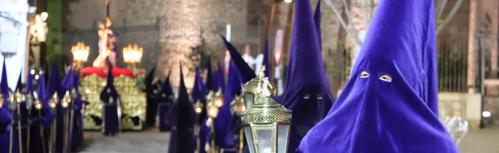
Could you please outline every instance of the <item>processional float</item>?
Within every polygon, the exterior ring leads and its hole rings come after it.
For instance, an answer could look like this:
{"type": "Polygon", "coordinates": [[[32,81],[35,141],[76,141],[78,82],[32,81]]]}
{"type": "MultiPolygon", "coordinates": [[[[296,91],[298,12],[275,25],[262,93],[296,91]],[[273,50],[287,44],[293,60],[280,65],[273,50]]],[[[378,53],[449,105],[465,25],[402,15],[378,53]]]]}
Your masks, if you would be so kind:
{"type": "MultiPolygon", "coordinates": [[[[93,66],[89,67],[84,67],[79,70],[82,78],[80,84],[80,91],[82,91],[86,102],[82,110],[84,126],[85,130],[99,130],[103,128],[103,104],[99,97],[102,90],[106,83],[106,73],[111,70],[114,78],[114,82],[120,96],[120,102],[118,105],[118,110],[120,118],[120,129],[125,130],[141,130],[145,119],[146,107],[146,95],[140,88],[140,81],[143,77],[143,70],[137,67],[142,58],[143,48],[136,44],[129,45],[122,50],[124,60],[128,68],[120,68],[116,67],[116,46],[117,36],[110,27],[112,23],[109,16],[109,3],[106,2],[107,13],[105,23],[99,23],[98,34],[99,38],[98,49],[99,53],[97,57],[93,62],[93,66]],[[108,70],[107,61],[114,67],[110,70],[108,70]]],[[[81,67],[87,60],[91,48],[80,42],[71,49],[76,67],[81,67]]]]}

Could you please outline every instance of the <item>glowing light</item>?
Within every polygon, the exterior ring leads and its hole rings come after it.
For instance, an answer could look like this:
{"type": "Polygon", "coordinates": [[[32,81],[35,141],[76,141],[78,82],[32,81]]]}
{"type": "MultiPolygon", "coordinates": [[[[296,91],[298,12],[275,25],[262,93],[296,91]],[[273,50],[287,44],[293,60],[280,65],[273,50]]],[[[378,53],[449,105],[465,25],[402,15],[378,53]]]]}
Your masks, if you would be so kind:
{"type": "Polygon", "coordinates": [[[35,109],[39,110],[43,107],[42,106],[40,102],[36,102],[38,103],[35,103],[35,109]]]}
{"type": "Polygon", "coordinates": [[[61,106],[62,104],[62,107],[66,108],[68,105],[68,103],[66,102],[62,102],[61,106]]]}
{"type": "Polygon", "coordinates": [[[293,1],[291,0],[284,0],[285,3],[291,3],[293,1]]]}
{"type": "Polygon", "coordinates": [[[56,103],[55,102],[51,102],[50,105],[51,108],[55,108],[56,107],[56,103]]]}
{"type": "Polygon", "coordinates": [[[42,12],[40,15],[40,16],[42,20],[42,21],[46,21],[48,18],[48,13],[46,12],[42,12]]]}
{"type": "Polygon", "coordinates": [[[200,108],[195,108],[195,113],[198,114],[202,112],[202,109],[200,108]]]}
{"type": "Polygon", "coordinates": [[[203,109],[203,104],[198,100],[194,105],[194,109],[196,114],[201,114],[203,109]]]}
{"type": "Polygon", "coordinates": [[[230,43],[231,39],[231,24],[227,24],[226,27],[226,37],[227,41],[229,41],[230,43]]]}
{"type": "Polygon", "coordinates": [[[223,100],[219,99],[216,99],[215,101],[215,105],[218,107],[222,107],[223,103],[223,100]]]}
{"type": "Polygon", "coordinates": [[[216,118],[218,114],[219,110],[217,107],[209,107],[208,110],[208,115],[212,118],[216,118]]]}
{"type": "Polygon", "coordinates": [[[143,48],[141,47],[137,44],[131,44],[124,48],[123,49],[123,54],[124,62],[127,63],[133,64],[140,63],[143,53],[143,48]]]}
{"type": "Polygon", "coordinates": [[[78,42],[77,44],[72,47],[71,51],[73,55],[73,59],[75,62],[79,62],[83,63],[87,61],[89,54],[90,48],[83,43],[82,42],[78,42]]]}
{"type": "Polygon", "coordinates": [[[484,111],[483,113],[482,111],[482,116],[485,118],[490,118],[492,114],[492,113],[488,111],[484,111]]]}

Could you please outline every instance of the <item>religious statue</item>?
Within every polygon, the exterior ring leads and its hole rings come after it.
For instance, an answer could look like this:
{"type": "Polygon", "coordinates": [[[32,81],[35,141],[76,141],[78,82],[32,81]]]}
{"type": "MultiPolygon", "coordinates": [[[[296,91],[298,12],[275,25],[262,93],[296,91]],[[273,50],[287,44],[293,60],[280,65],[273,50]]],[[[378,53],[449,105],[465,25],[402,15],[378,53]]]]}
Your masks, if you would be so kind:
{"type": "Polygon", "coordinates": [[[110,61],[112,65],[112,66],[116,66],[116,55],[115,51],[116,49],[117,37],[110,27],[111,27],[112,23],[110,18],[111,17],[107,16],[105,22],[106,23],[99,23],[98,28],[98,34],[99,38],[98,45],[99,49],[99,54],[93,63],[94,68],[95,67],[105,67],[106,65],[106,59],[108,56],[110,61]]]}
{"type": "Polygon", "coordinates": [[[48,31],[46,20],[47,20],[47,13],[43,13],[40,15],[36,15],[33,22],[32,20],[31,25],[29,29],[30,39],[31,42],[34,43],[45,42],[46,40],[46,35],[48,31]]]}

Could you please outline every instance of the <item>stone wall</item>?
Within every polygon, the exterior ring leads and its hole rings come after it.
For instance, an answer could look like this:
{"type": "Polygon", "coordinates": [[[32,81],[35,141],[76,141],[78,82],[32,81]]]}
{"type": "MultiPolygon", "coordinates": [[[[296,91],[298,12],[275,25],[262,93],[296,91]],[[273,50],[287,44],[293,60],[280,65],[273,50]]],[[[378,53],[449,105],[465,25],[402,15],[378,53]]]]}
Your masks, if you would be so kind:
{"type": "MultiPolygon", "coordinates": [[[[204,0],[196,1],[174,0],[168,0],[159,5],[168,7],[163,11],[161,19],[160,40],[161,48],[158,65],[166,73],[172,69],[172,74],[178,74],[178,64],[182,63],[185,76],[190,80],[193,78],[193,71],[197,64],[189,58],[192,53],[191,48],[201,44],[203,38],[210,49],[208,52],[214,56],[214,59],[222,59],[224,49],[219,34],[225,35],[226,25],[231,23],[232,31],[232,39],[234,43],[239,44],[247,41],[246,20],[246,0],[204,0]]],[[[173,76],[171,81],[176,84],[178,77],[173,76]]]]}
{"type": "MultiPolygon", "coordinates": [[[[258,30],[252,21],[260,15],[266,15],[261,11],[266,9],[268,4],[260,2],[250,3],[246,0],[198,0],[194,1],[178,0],[112,0],[110,15],[113,22],[112,28],[119,34],[118,48],[120,49],[130,43],[137,43],[145,48],[142,67],[149,69],[156,65],[160,71],[157,76],[163,78],[172,68],[172,82],[175,86],[178,82],[178,71],[179,63],[183,63],[184,73],[187,78],[186,82],[188,86],[192,85],[193,71],[197,63],[189,58],[191,53],[191,48],[200,44],[202,39],[206,41],[209,49],[209,53],[214,55],[214,61],[223,58],[224,48],[219,34],[225,35],[226,24],[232,24],[232,41],[240,49],[247,43],[255,46],[258,41],[258,30]]],[[[67,7],[65,11],[65,35],[64,50],[68,50],[65,56],[70,57],[69,48],[78,41],[82,41],[91,47],[92,52],[89,58],[89,64],[97,55],[97,23],[105,19],[105,2],[101,0],[71,0],[65,2],[67,7]]],[[[117,62],[123,66],[122,62],[117,62]]]]}

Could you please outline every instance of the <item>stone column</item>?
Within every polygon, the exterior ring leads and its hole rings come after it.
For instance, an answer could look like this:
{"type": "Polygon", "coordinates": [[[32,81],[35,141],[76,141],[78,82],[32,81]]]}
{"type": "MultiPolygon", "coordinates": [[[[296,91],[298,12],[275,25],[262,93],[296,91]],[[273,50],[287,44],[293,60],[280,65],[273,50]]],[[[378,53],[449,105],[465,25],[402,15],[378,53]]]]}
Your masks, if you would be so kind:
{"type": "Polygon", "coordinates": [[[476,31],[477,16],[475,15],[477,14],[478,0],[470,0],[469,28],[468,45],[468,62],[467,75],[467,79],[468,93],[472,94],[477,92],[476,87],[476,80],[478,76],[479,65],[478,60],[478,51],[476,46],[478,45],[475,35],[476,31]]]}
{"type": "Polygon", "coordinates": [[[159,72],[163,76],[170,72],[171,72],[170,81],[174,86],[178,86],[179,81],[180,65],[182,65],[184,78],[186,83],[189,84],[192,82],[189,78],[193,75],[189,69],[193,69],[196,63],[189,59],[189,57],[192,51],[191,48],[195,46],[200,41],[201,21],[198,11],[204,8],[197,1],[175,0],[166,0],[162,6],[165,7],[160,25],[161,26],[160,33],[160,51],[158,64],[159,72]]]}

